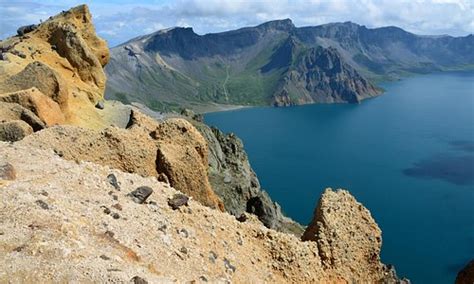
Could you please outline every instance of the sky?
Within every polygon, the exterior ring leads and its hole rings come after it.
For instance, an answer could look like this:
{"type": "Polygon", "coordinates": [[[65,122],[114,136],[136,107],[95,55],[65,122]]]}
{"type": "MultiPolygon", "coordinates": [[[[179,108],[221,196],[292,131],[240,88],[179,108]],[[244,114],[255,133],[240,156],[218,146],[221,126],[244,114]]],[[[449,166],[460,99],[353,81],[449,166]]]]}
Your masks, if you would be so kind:
{"type": "Polygon", "coordinates": [[[290,18],[296,26],[310,26],[333,22],[351,21],[368,27],[397,26],[416,34],[433,35],[449,34],[455,36],[462,36],[474,33],[474,0],[254,0],[148,0],[39,0],[0,0],[0,39],[13,35],[19,26],[36,23],[71,7],[84,3],[89,5],[98,34],[109,42],[111,47],[137,36],[151,33],[158,30],[174,26],[192,27],[196,33],[201,34],[224,31],[247,26],[253,26],[270,20],[290,18]]]}

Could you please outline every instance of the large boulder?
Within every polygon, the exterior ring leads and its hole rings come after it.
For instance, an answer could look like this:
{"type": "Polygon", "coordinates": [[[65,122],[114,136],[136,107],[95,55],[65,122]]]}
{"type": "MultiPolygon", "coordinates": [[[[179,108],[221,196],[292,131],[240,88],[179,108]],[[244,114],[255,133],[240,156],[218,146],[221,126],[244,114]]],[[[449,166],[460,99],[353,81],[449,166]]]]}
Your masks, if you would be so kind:
{"type": "Polygon", "coordinates": [[[66,107],[68,99],[68,89],[66,84],[56,71],[55,71],[47,65],[39,61],[35,61],[30,63],[20,72],[10,77],[0,85],[0,91],[6,93],[11,92],[15,92],[32,88],[36,88],[37,89],[60,105],[66,107]]]}
{"type": "Polygon", "coordinates": [[[25,122],[21,120],[17,120],[13,121],[5,122],[0,122],[0,141],[8,141],[13,142],[18,141],[22,139],[33,132],[33,130],[30,125],[29,125],[25,122]]]}
{"type": "Polygon", "coordinates": [[[0,95],[0,101],[12,103],[16,103],[27,109],[31,111],[36,115],[48,126],[63,124],[65,122],[65,118],[58,104],[49,97],[45,95],[34,87],[33,88],[5,94],[0,95]]]}
{"type": "Polygon", "coordinates": [[[212,189],[208,179],[208,152],[207,143],[197,129],[187,121],[183,119],[169,119],[159,125],[151,135],[157,142],[158,147],[156,164],[158,172],[165,174],[168,178],[172,186],[192,196],[205,205],[214,208],[218,208],[224,211],[224,205],[216,195],[212,189]]]}
{"type": "Polygon", "coordinates": [[[31,111],[16,103],[10,103],[0,102],[0,122],[5,122],[12,121],[21,120],[25,122],[32,127],[33,130],[36,131],[40,130],[46,127],[43,121],[38,117],[31,111]]]}

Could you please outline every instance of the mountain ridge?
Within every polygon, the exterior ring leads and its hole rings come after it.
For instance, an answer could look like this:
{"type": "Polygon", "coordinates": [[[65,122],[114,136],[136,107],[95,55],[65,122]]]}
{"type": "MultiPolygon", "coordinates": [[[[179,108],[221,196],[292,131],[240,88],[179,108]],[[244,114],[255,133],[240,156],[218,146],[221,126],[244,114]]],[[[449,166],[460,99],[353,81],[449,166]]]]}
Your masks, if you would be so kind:
{"type": "Polygon", "coordinates": [[[447,36],[420,36],[396,27],[369,28],[351,22],[333,23],[316,26],[296,27],[290,19],[269,21],[256,26],[222,32],[199,35],[190,27],[178,27],[162,30],[130,40],[111,49],[111,59],[106,68],[108,79],[106,97],[128,102],[135,101],[148,105],[156,110],[176,109],[182,107],[200,110],[212,104],[237,105],[264,105],[285,106],[312,103],[355,103],[378,95],[382,92],[374,83],[381,80],[396,79],[408,74],[448,70],[456,68],[474,68],[474,36],[457,37],[447,36]],[[322,75],[321,61],[314,62],[309,69],[299,61],[310,57],[317,47],[328,50],[333,60],[343,62],[341,70],[322,75]],[[293,54],[291,60],[278,57],[289,53],[293,54]],[[299,76],[288,76],[289,69],[299,76]],[[272,65],[276,60],[280,60],[278,64],[272,65]],[[294,45],[288,45],[290,39],[294,45]]]}

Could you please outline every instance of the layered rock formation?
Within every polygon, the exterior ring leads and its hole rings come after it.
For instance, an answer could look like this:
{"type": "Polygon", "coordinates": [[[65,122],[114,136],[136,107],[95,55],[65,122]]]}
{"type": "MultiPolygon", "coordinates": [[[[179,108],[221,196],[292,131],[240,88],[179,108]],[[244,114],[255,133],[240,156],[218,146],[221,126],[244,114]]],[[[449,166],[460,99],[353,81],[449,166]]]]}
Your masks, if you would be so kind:
{"type": "Polygon", "coordinates": [[[0,102],[9,102],[18,104],[34,112],[47,126],[64,123],[95,128],[102,128],[111,124],[104,115],[94,107],[103,97],[106,79],[103,68],[109,59],[109,52],[106,42],[98,37],[95,33],[91,15],[87,7],[82,5],[53,17],[40,24],[19,29],[19,35],[0,41],[0,102]]]}
{"type": "MultiPolygon", "coordinates": [[[[354,253],[350,259],[355,263],[337,262],[329,266],[316,241],[302,242],[294,236],[265,228],[259,221],[251,217],[243,223],[236,220],[233,216],[208,208],[193,200],[175,210],[167,204],[178,192],[167,184],[159,182],[154,178],[145,178],[138,175],[125,173],[92,163],[66,161],[50,150],[43,150],[20,144],[0,143],[1,164],[9,163],[9,167],[0,167],[1,171],[10,172],[14,171],[16,175],[5,175],[1,173],[0,208],[0,261],[0,282],[110,282],[147,281],[151,283],[176,281],[258,283],[262,282],[285,283],[321,283],[376,282],[383,281],[388,274],[382,270],[377,256],[369,263],[364,254],[354,253]],[[141,204],[135,202],[130,193],[143,185],[152,189],[152,194],[141,204]]],[[[335,199],[326,193],[320,202],[334,209],[330,216],[346,220],[350,215],[352,224],[359,223],[367,230],[364,210],[352,210],[360,205],[351,198],[335,199]]],[[[335,238],[338,247],[347,247],[354,251],[378,251],[380,244],[378,240],[360,242],[349,234],[335,238]]],[[[338,223],[330,222],[324,224],[329,231],[345,232],[338,223]]],[[[374,225],[372,235],[381,233],[374,225]]]]}

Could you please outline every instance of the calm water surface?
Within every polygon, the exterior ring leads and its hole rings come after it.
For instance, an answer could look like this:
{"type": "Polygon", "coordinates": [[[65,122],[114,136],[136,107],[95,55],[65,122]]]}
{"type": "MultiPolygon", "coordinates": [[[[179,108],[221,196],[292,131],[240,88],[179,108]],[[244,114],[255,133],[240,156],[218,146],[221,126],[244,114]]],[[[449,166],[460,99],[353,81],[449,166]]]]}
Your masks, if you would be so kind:
{"type": "Polygon", "coordinates": [[[256,108],[209,114],[205,117],[207,123],[218,127],[226,132],[234,132],[243,140],[251,162],[263,186],[289,216],[304,224],[309,223],[317,200],[325,187],[346,188],[369,209],[383,231],[382,259],[386,263],[395,263],[399,275],[407,276],[415,283],[453,283],[457,272],[474,256],[474,72],[458,72],[418,76],[382,85],[387,91],[381,96],[358,105],[315,105],[287,108],[256,108]]]}

